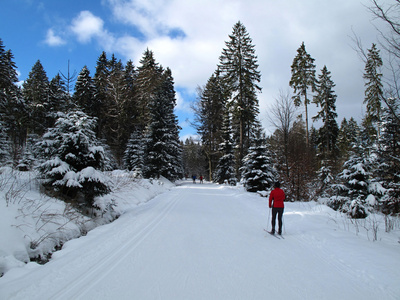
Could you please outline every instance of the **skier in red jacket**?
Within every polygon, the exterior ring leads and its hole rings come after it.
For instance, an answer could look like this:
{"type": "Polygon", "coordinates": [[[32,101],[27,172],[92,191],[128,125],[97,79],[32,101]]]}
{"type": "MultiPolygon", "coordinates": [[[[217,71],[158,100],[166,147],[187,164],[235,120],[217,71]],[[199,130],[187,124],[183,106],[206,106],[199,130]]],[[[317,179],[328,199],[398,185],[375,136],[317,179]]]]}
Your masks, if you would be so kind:
{"type": "Polygon", "coordinates": [[[285,195],[284,191],[280,188],[280,182],[276,182],[274,185],[274,190],[271,191],[269,198],[269,208],[272,208],[272,227],[271,234],[275,234],[276,215],[278,215],[278,226],[279,224],[278,234],[281,235],[282,233],[282,217],[284,210],[284,205],[285,195]]]}

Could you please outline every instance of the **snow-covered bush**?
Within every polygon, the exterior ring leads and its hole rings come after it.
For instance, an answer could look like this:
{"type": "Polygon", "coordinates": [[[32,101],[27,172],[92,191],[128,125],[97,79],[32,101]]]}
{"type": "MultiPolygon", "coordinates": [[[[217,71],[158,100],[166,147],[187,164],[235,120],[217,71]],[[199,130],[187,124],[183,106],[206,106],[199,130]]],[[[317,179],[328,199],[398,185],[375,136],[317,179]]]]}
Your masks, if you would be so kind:
{"type": "Polygon", "coordinates": [[[39,146],[46,159],[38,168],[42,176],[44,186],[49,190],[56,193],[56,195],[80,201],[82,198],[84,206],[93,206],[94,196],[97,196],[108,193],[110,189],[107,184],[107,180],[101,172],[104,166],[106,160],[103,147],[99,146],[94,133],[95,120],[84,113],[80,111],[73,111],[64,116],[59,117],[54,128],[50,128],[44,135],[42,141],[38,143],[39,146]]]}

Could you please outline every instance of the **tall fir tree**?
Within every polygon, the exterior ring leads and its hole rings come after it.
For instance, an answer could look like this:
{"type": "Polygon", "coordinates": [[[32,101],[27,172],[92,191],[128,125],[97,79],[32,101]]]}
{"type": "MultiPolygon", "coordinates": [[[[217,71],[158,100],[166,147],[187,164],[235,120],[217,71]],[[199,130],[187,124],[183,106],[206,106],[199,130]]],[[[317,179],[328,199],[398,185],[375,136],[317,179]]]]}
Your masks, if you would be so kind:
{"type": "Polygon", "coordinates": [[[314,61],[316,61],[306,52],[304,41],[299,48],[291,66],[291,73],[292,75],[289,84],[294,90],[295,95],[293,97],[295,105],[299,106],[303,103],[305,109],[306,133],[306,143],[309,147],[309,135],[308,112],[308,104],[310,104],[310,100],[308,96],[308,91],[314,92],[316,87],[316,80],[315,73],[316,73],[314,61]]]}
{"type": "Polygon", "coordinates": [[[230,94],[229,96],[228,107],[232,115],[233,138],[238,150],[237,157],[237,169],[241,166],[242,160],[247,153],[250,143],[250,137],[259,113],[259,104],[257,96],[257,92],[262,92],[258,84],[261,79],[261,75],[258,70],[257,57],[255,54],[255,48],[245,26],[239,21],[234,25],[232,34],[229,37],[229,41],[225,42],[226,48],[223,49],[220,58],[219,68],[223,77],[227,89],[230,94]]]}
{"type": "Polygon", "coordinates": [[[337,138],[339,130],[336,120],[337,116],[336,109],[336,96],[333,89],[335,85],[331,79],[331,75],[326,66],[324,66],[318,78],[316,85],[316,94],[313,99],[314,103],[322,109],[311,119],[315,120],[322,120],[323,125],[319,129],[318,140],[319,152],[321,155],[320,160],[330,160],[332,163],[336,161],[338,155],[337,138]]]}
{"type": "Polygon", "coordinates": [[[31,72],[26,80],[23,84],[23,96],[27,104],[29,111],[29,120],[30,118],[29,127],[29,132],[35,133],[41,136],[47,129],[47,123],[42,121],[47,118],[47,113],[49,110],[49,81],[46,73],[39,59],[32,68],[31,72]]]}
{"type": "Polygon", "coordinates": [[[226,101],[227,99],[224,87],[218,70],[209,79],[204,87],[198,89],[198,101],[195,110],[195,117],[197,132],[201,137],[202,148],[207,159],[208,173],[209,180],[212,180],[212,174],[220,157],[219,146],[222,141],[222,136],[221,136],[224,112],[226,108],[226,101]]]}
{"type": "MultiPolygon", "coordinates": [[[[372,48],[368,50],[367,59],[365,67],[365,72],[363,76],[365,80],[365,88],[366,86],[364,102],[366,105],[366,122],[376,126],[378,121],[380,121],[381,107],[381,102],[383,98],[383,93],[382,74],[380,69],[383,63],[378,50],[376,44],[372,44],[372,48]]],[[[379,134],[379,128],[378,131],[379,134]]]]}
{"type": "Polygon", "coordinates": [[[162,82],[149,105],[150,119],[149,124],[146,130],[145,163],[145,170],[144,174],[146,178],[163,176],[173,181],[183,176],[181,144],[179,142],[179,128],[177,119],[174,113],[174,108],[176,104],[175,93],[173,85],[173,80],[170,69],[166,69],[162,74],[161,78],[162,82]]]}
{"type": "Polygon", "coordinates": [[[96,133],[99,138],[105,138],[104,129],[107,111],[107,106],[109,94],[109,76],[108,61],[106,53],[103,51],[99,57],[96,64],[96,71],[93,79],[94,81],[96,91],[95,96],[95,102],[93,106],[94,110],[94,117],[98,118],[96,133]]]}
{"type": "Polygon", "coordinates": [[[137,69],[137,79],[136,81],[138,101],[138,106],[137,108],[139,112],[138,122],[138,126],[142,128],[142,130],[148,125],[150,118],[150,114],[149,110],[150,104],[157,93],[158,93],[162,71],[162,69],[156,61],[154,57],[154,53],[150,50],[146,49],[141,60],[140,59],[140,64],[137,69]]]}

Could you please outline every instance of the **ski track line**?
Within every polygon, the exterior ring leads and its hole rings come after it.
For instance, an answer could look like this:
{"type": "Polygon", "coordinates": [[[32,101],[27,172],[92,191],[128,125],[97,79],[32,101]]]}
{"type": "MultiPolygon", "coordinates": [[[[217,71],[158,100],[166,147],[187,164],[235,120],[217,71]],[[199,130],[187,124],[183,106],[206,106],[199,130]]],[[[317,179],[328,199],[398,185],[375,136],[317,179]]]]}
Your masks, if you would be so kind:
{"type": "Polygon", "coordinates": [[[67,284],[68,288],[65,290],[61,290],[50,297],[50,299],[84,299],[86,294],[90,291],[90,289],[94,286],[109,274],[117,267],[120,262],[124,260],[127,256],[131,255],[133,250],[137,248],[157,227],[177,205],[183,197],[176,193],[179,196],[172,196],[171,199],[157,216],[143,228],[138,231],[127,243],[121,247],[116,249],[110,256],[104,258],[105,260],[100,264],[96,265],[77,278],[67,284]],[[128,252],[127,249],[131,249],[128,252]]]}

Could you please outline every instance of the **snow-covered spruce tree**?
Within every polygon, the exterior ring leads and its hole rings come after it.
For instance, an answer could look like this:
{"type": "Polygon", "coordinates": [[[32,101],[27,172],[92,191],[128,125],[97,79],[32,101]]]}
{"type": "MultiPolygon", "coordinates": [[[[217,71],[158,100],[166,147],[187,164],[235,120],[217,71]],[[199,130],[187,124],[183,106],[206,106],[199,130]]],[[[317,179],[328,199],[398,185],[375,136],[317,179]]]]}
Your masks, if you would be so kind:
{"type": "Polygon", "coordinates": [[[353,218],[364,218],[367,216],[369,208],[368,209],[367,197],[370,193],[369,190],[371,174],[371,166],[373,163],[373,157],[369,156],[364,150],[363,145],[359,142],[353,146],[352,154],[349,159],[345,162],[343,171],[339,174],[339,178],[342,183],[336,186],[337,191],[337,195],[331,197],[328,203],[329,206],[336,210],[339,210],[348,214],[353,218]]]}
{"type": "Polygon", "coordinates": [[[378,146],[376,151],[377,157],[377,165],[374,174],[374,183],[378,183],[378,187],[382,186],[384,189],[384,195],[381,197],[379,202],[380,208],[385,214],[396,214],[400,213],[400,122],[398,117],[400,114],[400,102],[398,98],[388,98],[387,102],[389,106],[384,108],[381,115],[381,133],[378,140],[378,146]]]}
{"type": "Polygon", "coordinates": [[[146,129],[145,140],[145,161],[144,176],[148,178],[158,178],[161,176],[173,181],[183,176],[182,155],[181,146],[179,142],[179,126],[174,112],[174,108],[176,104],[175,93],[173,87],[173,80],[171,75],[171,71],[167,69],[162,74],[163,81],[149,106],[150,120],[148,127],[146,129]]]}
{"type": "Polygon", "coordinates": [[[224,118],[223,134],[222,135],[223,141],[220,146],[220,151],[224,154],[219,160],[213,175],[213,181],[217,183],[221,184],[225,182],[229,183],[231,185],[236,185],[237,181],[235,169],[235,157],[233,153],[233,149],[232,136],[230,115],[227,111],[224,118]]]}
{"type": "Polygon", "coordinates": [[[110,189],[105,178],[101,172],[105,162],[104,149],[98,144],[93,130],[95,126],[95,120],[81,111],[73,111],[58,118],[54,128],[50,128],[43,136],[43,140],[38,145],[46,157],[47,160],[38,166],[45,187],[59,196],[75,200],[79,203],[89,207],[93,206],[94,201],[94,197],[108,193],[110,189]]]}
{"type": "Polygon", "coordinates": [[[316,73],[314,61],[316,61],[306,52],[304,41],[299,48],[291,66],[291,73],[292,75],[289,84],[294,90],[295,95],[293,97],[295,106],[299,106],[303,103],[305,108],[306,134],[306,140],[307,148],[309,145],[309,136],[308,113],[308,104],[310,104],[310,100],[307,95],[308,90],[315,91],[316,84],[316,80],[315,73],[316,73]],[[302,102],[302,98],[305,97],[302,102]]]}
{"type": "Polygon", "coordinates": [[[144,141],[142,136],[142,132],[139,130],[135,130],[131,135],[126,148],[124,158],[125,166],[128,170],[133,171],[136,177],[143,177],[144,157],[144,141]]]}
{"type": "Polygon", "coordinates": [[[261,75],[258,70],[257,57],[255,54],[255,48],[245,26],[239,21],[234,25],[232,34],[229,37],[229,41],[225,42],[226,48],[224,48],[220,57],[219,69],[229,94],[228,108],[232,116],[232,128],[234,147],[238,153],[236,154],[237,159],[236,166],[238,170],[241,165],[243,157],[247,154],[248,149],[250,146],[250,139],[254,125],[258,118],[259,110],[259,104],[257,96],[257,92],[262,92],[258,84],[261,79],[261,75]]]}
{"type": "Polygon", "coordinates": [[[263,191],[272,187],[274,182],[277,180],[277,173],[273,166],[272,159],[272,155],[267,146],[265,133],[263,133],[260,124],[257,132],[252,139],[252,145],[249,149],[249,153],[245,156],[241,170],[242,180],[247,191],[252,192],[263,191]]]}

